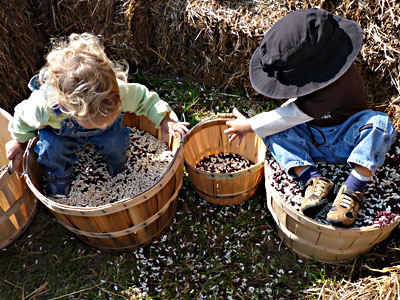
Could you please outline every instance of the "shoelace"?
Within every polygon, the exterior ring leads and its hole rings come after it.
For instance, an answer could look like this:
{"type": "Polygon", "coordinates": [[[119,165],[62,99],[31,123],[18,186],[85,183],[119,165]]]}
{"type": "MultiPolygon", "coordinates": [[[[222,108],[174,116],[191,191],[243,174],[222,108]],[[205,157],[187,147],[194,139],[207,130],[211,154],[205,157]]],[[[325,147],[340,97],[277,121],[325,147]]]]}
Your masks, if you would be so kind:
{"type": "Polygon", "coordinates": [[[346,209],[348,209],[354,200],[349,197],[346,195],[345,194],[341,201],[340,206],[346,209]],[[349,198],[344,198],[347,196],[349,198]]]}
{"type": "Polygon", "coordinates": [[[319,180],[315,188],[315,192],[320,193],[324,192],[324,191],[329,184],[328,182],[321,180],[319,180]]]}
{"type": "MultiPolygon", "coordinates": [[[[354,200],[351,196],[345,193],[342,194],[342,199],[340,201],[339,207],[340,206],[346,209],[349,209],[354,200]]],[[[338,201],[339,201],[339,198],[336,198],[334,202],[333,206],[336,206],[338,201]]]]}
{"type": "Polygon", "coordinates": [[[319,179],[315,187],[314,194],[321,194],[326,188],[326,187],[329,183],[329,182],[319,179]]]}

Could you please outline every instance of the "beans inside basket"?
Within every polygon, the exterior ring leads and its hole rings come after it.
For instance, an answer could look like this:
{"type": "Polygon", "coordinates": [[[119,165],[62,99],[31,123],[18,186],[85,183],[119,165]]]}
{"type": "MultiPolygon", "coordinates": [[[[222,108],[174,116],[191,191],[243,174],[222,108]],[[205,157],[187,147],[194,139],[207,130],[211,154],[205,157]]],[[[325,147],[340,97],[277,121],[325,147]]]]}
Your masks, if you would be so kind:
{"type": "MultiPolygon", "coordinates": [[[[367,185],[364,195],[364,206],[360,208],[355,227],[362,227],[370,225],[377,224],[381,227],[388,224],[400,216],[400,143],[398,138],[390,149],[386,156],[384,165],[375,173],[372,179],[367,185]]],[[[269,178],[272,179],[270,183],[275,190],[281,195],[281,199],[292,206],[296,210],[300,212],[300,206],[302,199],[301,190],[302,186],[295,181],[290,177],[286,173],[277,163],[273,158],[271,154],[268,154],[265,166],[269,178]]],[[[344,183],[351,169],[348,165],[340,165],[325,163],[318,163],[318,168],[322,175],[340,185],[344,183]]],[[[332,204],[330,203],[321,211],[316,215],[316,221],[327,224],[325,218],[332,204]]]]}
{"type": "Polygon", "coordinates": [[[66,197],[50,197],[50,199],[61,204],[82,207],[88,206],[93,207],[115,202],[122,199],[131,198],[149,189],[154,186],[156,182],[160,180],[168,168],[173,158],[173,152],[169,150],[166,143],[161,143],[156,137],[132,127],[130,134],[130,139],[131,143],[127,153],[127,162],[124,171],[112,178],[107,171],[107,162],[105,156],[96,153],[92,147],[87,145],[78,154],[78,160],[73,166],[73,181],[70,194],[66,197]]]}
{"type": "Polygon", "coordinates": [[[240,155],[232,153],[221,153],[217,154],[211,155],[202,159],[195,167],[205,172],[216,173],[230,173],[239,171],[248,168],[254,164],[249,160],[245,158],[240,155]]]}

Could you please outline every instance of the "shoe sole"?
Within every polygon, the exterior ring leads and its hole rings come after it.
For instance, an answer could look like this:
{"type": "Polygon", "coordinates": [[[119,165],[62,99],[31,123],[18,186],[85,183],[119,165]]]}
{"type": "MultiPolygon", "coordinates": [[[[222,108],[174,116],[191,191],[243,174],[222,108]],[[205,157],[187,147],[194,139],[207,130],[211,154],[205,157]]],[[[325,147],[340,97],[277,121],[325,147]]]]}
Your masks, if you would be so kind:
{"type": "Polygon", "coordinates": [[[303,214],[308,217],[313,218],[318,214],[318,212],[322,210],[324,206],[326,206],[329,202],[327,198],[326,201],[322,202],[319,203],[313,206],[310,206],[306,208],[303,210],[302,211],[303,214]]]}
{"type": "Polygon", "coordinates": [[[330,223],[333,226],[344,228],[349,228],[354,227],[352,226],[356,223],[355,222],[350,225],[346,225],[338,221],[329,219],[326,219],[326,221],[330,223]]]}

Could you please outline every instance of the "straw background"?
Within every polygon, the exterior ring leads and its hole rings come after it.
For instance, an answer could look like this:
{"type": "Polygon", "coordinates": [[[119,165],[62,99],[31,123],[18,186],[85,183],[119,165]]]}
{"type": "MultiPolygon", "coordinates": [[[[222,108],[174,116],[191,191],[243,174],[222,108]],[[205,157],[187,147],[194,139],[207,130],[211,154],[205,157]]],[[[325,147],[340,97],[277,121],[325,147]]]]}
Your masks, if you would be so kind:
{"type": "Polygon", "coordinates": [[[389,112],[398,128],[400,121],[400,109],[397,104],[400,100],[399,61],[400,4],[395,0],[269,0],[262,1],[250,0],[102,0],[95,1],[85,0],[51,0],[47,1],[31,0],[10,0],[0,5],[0,69],[1,83],[0,106],[9,111],[19,102],[30,94],[26,85],[31,76],[42,66],[51,38],[70,35],[70,33],[88,31],[102,36],[109,55],[115,60],[124,59],[128,61],[132,72],[139,70],[145,74],[169,77],[179,76],[224,89],[243,89],[251,96],[258,97],[250,86],[248,75],[248,65],[251,55],[259,44],[264,34],[273,24],[290,11],[318,6],[342,16],[359,22],[364,31],[364,46],[358,58],[357,63],[364,77],[370,97],[371,107],[389,112]]]}

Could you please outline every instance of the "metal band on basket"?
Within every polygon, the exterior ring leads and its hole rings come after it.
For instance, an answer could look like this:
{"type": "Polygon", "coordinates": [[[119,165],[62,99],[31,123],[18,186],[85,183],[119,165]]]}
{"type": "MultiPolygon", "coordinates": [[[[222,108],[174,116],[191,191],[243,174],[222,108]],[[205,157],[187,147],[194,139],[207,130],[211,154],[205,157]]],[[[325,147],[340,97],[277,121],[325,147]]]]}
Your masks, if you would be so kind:
{"type": "Polygon", "coordinates": [[[201,197],[202,195],[205,196],[212,197],[218,199],[228,199],[235,198],[239,196],[244,197],[254,192],[258,187],[258,185],[255,185],[249,189],[239,193],[235,194],[210,194],[200,190],[196,188],[196,190],[200,195],[201,197]]]}

